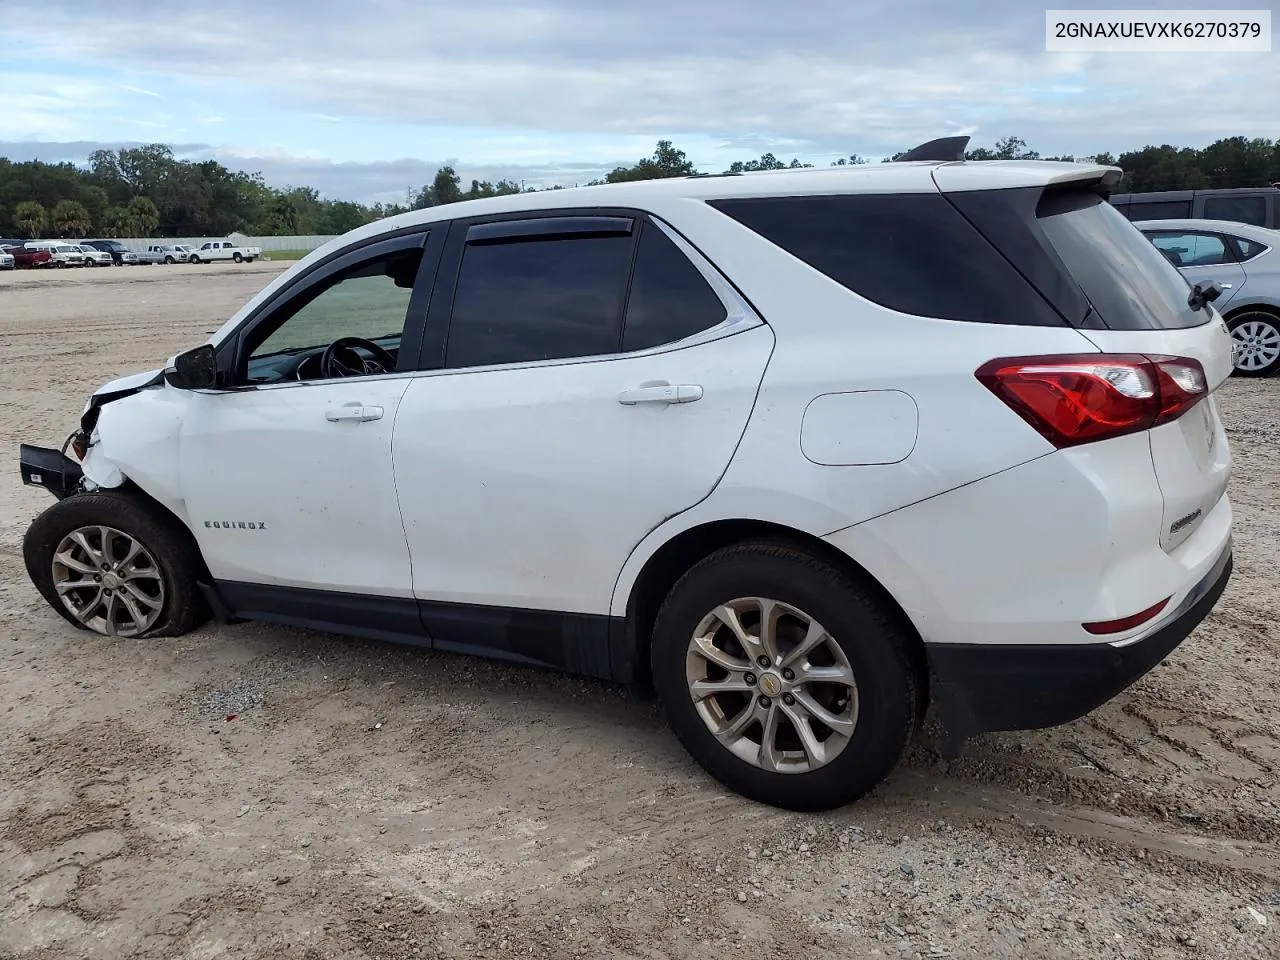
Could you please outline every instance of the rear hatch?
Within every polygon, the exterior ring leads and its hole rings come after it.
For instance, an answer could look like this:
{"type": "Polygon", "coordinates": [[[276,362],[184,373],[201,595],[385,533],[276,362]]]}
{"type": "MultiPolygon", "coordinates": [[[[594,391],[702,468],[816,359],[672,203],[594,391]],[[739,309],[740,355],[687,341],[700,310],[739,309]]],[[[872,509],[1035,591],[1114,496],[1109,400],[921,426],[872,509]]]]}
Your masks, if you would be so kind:
{"type": "Polygon", "coordinates": [[[1058,197],[1040,205],[1040,227],[1088,299],[1095,315],[1087,320],[1080,332],[1104,352],[1155,355],[1195,359],[1204,370],[1209,394],[1179,418],[1149,431],[1152,459],[1165,504],[1160,544],[1169,551],[1189,537],[1225,493],[1230,471],[1230,458],[1215,394],[1232,373],[1232,340],[1220,315],[1209,305],[1195,309],[1188,303],[1190,285],[1169,261],[1111,205],[1096,196],[1058,197]]]}
{"type": "Polygon", "coordinates": [[[1083,167],[1052,184],[999,190],[956,191],[945,194],[1032,283],[1072,326],[1103,352],[1189,359],[1203,367],[1207,396],[1174,420],[1149,430],[1152,461],[1164,502],[1161,546],[1169,552],[1188,539],[1225,493],[1230,471],[1230,458],[1215,394],[1232,373],[1232,340],[1220,315],[1211,305],[1195,308],[1188,302],[1191,286],[1170,262],[1104,197],[1119,171],[1083,167]]]}

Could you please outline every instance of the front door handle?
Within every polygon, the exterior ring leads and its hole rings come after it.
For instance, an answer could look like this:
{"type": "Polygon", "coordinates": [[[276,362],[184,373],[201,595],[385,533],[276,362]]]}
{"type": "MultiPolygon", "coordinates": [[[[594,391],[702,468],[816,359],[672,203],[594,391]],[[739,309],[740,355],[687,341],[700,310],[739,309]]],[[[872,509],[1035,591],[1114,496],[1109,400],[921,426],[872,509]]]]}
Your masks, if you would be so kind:
{"type": "Polygon", "coordinates": [[[703,397],[703,389],[701,385],[691,384],[673,385],[665,382],[645,384],[637,388],[625,391],[618,396],[618,402],[624,405],[634,405],[642,403],[660,403],[671,404],[693,402],[703,397]]]}
{"type": "Polygon", "coordinates": [[[325,414],[327,420],[331,422],[363,422],[381,419],[384,412],[383,407],[376,405],[364,405],[357,402],[351,402],[340,407],[327,410],[325,414]]]}

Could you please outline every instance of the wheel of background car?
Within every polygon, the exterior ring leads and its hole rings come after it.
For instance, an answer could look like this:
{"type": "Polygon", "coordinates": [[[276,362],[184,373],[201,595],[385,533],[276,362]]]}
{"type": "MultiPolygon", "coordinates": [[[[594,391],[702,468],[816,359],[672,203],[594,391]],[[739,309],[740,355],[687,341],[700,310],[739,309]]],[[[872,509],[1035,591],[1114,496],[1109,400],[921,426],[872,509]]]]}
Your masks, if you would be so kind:
{"type": "Polygon", "coordinates": [[[824,810],[852,802],[874,788],[897,765],[918,721],[919,680],[909,653],[911,638],[871,593],[837,569],[801,551],[779,544],[757,541],[722,549],[692,567],[670,591],[655,622],[651,647],[652,677],[671,727],[697,762],[725,786],[757,801],[794,810],[824,810]]]}
{"type": "Polygon", "coordinates": [[[110,636],[133,637],[173,636],[188,632],[205,621],[210,613],[197,585],[200,567],[199,551],[188,531],[160,508],[138,497],[112,491],[77,494],[55,503],[34,520],[23,539],[23,556],[30,578],[46,601],[69,622],[84,630],[110,636]]]}
{"type": "Polygon", "coordinates": [[[200,263],[200,258],[197,254],[192,254],[189,258],[189,263],[200,263]]]}
{"type": "Polygon", "coordinates": [[[1243,376],[1266,376],[1275,373],[1280,367],[1280,315],[1260,310],[1247,310],[1233,316],[1227,324],[1233,338],[1233,350],[1234,372],[1243,376]]]}
{"type": "Polygon", "coordinates": [[[238,252],[233,254],[233,260],[237,263],[241,263],[244,259],[242,255],[238,252]]]}
{"type": "Polygon", "coordinates": [[[391,372],[395,366],[395,360],[386,350],[373,342],[359,337],[341,337],[331,343],[325,350],[321,357],[320,365],[321,377],[328,378],[358,376],[375,373],[391,372]],[[366,360],[353,348],[360,347],[372,354],[372,360],[366,360]]]}

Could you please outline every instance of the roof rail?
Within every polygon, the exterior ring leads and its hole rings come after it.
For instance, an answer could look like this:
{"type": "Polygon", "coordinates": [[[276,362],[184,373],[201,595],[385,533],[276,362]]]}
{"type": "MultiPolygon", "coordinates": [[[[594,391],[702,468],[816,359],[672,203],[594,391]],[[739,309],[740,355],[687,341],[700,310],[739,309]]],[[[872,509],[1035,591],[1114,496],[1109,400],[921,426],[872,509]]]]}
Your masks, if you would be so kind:
{"type": "Polygon", "coordinates": [[[968,135],[939,138],[929,141],[914,148],[897,158],[897,162],[920,161],[947,161],[964,160],[966,147],[970,139],[968,135]]]}

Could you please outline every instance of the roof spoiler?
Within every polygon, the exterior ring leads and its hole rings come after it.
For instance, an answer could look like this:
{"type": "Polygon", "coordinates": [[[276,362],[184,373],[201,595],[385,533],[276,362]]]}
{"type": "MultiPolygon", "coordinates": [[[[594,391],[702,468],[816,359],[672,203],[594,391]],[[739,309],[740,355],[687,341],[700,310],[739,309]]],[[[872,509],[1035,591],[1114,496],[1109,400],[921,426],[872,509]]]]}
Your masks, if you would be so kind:
{"type": "Polygon", "coordinates": [[[930,141],[913,148],[897,159],[898,162],[918,161],[961,161],[965,159],[965,153],[970,137],[969,135],[938,138],[930,141]]]}

